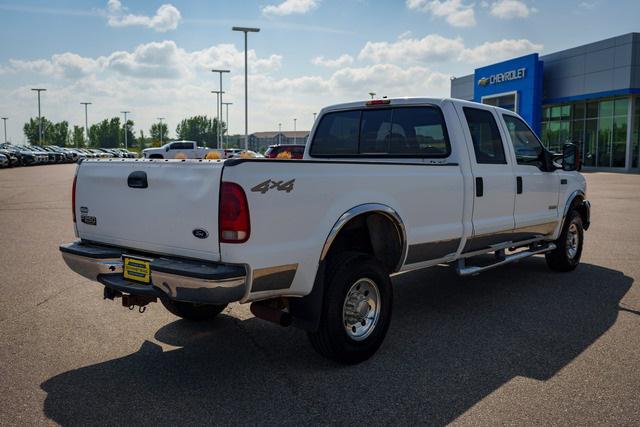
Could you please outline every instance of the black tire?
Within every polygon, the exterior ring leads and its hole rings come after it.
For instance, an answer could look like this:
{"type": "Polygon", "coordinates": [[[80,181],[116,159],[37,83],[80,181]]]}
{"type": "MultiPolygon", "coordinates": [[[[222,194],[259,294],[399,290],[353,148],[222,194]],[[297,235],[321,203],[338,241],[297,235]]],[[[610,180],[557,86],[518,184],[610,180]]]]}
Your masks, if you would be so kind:
{"type": "Polygon", "coordinates": [[[153,154],[148,157],[151,159],[163,159],[163,156],[159,154],[153,154]]]}
{"type": "Polygon", "coordinates": [[[583,248],[584,236],[584,231],[582,219],[578,211],[572,209],[568,214],[559,237],[556,241],[557,248],[545,255],[547,264],[550,269],[561,272],[568,272],[574,270],[579,264],[583,248]]]}
{"type": "Polygon", "coordinates": [[[329,263],[325,279],[325,291],[319,330],[308,333],[309,340],[316,351],[325,357],[344,364],[357,364],[370,358],[378,349],[382,343],[389,327],[392,313],[393,293],[389,274],[380,261],[366,254],[347,252],[336,255],[329,263]],[[357,298],[367,298],[368,294],[377,299],[379,307],[377,321],[372,321],[367,328],[357,316],[363,316],[368,319],[377,317],[372,312],[371,300],[363,300],[357,298]],[[357,300],[358,307],[350,311],[355,317],[345,318],[345,305],[348,294],[352,296],[352,308],[357,300]],[[362,330],[369,331],[354,339],[355,331],[362,323],[362,330]],[[359,283],[365,289],[372,289],[371,293],[365,290],[357,296],[359,283]],[[348,333],[347,328],[353,331],[348,333]],[[374,288],[377,288],[377,296],[374,288]]]}
{"type": "Polygon", "coordinates": [[[194,321],[202,321],[214,318],[218,315],[225,309],[227,305],[196,304],[187,302],[176,301],[163,298],[162,297],[161,302],[166,309],[173,314],[184,319],[194,321]]]}

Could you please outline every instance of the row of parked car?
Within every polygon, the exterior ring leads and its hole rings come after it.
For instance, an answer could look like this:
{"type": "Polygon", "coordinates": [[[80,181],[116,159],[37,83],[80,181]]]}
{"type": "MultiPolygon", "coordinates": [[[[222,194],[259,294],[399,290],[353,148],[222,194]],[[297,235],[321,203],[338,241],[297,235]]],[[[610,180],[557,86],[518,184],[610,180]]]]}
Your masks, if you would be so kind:
{"type": "Polygon", "coordinates": [[[65,163],[71,163],[79,161],[80,159],[97,158],[136,158],[136,154],[127,150],[119,148],[96,148],[92,149],[86,148],[73,148],[61,147],[53,145],[42,146],[28,145],[17,145],[6,143],[0,145],[0,167],[27,166],[46,164],[65,163]]]}

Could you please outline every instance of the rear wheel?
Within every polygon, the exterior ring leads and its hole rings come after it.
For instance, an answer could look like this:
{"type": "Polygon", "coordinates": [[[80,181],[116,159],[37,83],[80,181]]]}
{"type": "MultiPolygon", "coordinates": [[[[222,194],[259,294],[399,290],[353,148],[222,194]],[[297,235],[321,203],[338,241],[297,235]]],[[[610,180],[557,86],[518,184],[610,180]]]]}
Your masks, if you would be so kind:
{"type": "Polygon", "coordinates": [[[187,320],[197,321],[208,320],[214,318],[222,312],[226,308],[226,304],[221,305],[201,304],[170,300],[162,297],[161,302],[168,311],[177,316],[187,320]]]}
{"type": "Polygon", "coordinates": [[[345,364],[355,364],[365,361],[377,351],[384,339],[390,323],[392,311],[392,287],[388,272],[377,259],[365,254],[355,253],[345,253],[337,255],[330,263],[326,279],[324,301],[319,329],[308,334],[312,347],[323,356],[345,364]]]}
{"type": "Polygon", "coordinates": [[[564,225],[560,235],[556,242],[556,249],[546,254],[547,265],[553,270],[563,272],[573,271],[579,265],[583,247],[583,240],[584,232],[582,219],[578,211],[572,210],[568,214],[564,225]]]}

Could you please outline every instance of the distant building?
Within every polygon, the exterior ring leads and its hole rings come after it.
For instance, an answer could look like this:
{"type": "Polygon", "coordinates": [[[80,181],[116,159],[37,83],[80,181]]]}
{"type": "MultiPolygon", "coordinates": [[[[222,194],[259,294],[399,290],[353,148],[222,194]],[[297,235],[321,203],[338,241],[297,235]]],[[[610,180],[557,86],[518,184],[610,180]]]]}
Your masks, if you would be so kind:
{"type": "Polygon", "coordinates": [[[284,131],[280,132],[276,131],[270,131],[268,132],[256,132],[249,135],[249,149],[255,151],[264,151],[268,146],[278,144],[306,144],[310,131],[284,131]]]}

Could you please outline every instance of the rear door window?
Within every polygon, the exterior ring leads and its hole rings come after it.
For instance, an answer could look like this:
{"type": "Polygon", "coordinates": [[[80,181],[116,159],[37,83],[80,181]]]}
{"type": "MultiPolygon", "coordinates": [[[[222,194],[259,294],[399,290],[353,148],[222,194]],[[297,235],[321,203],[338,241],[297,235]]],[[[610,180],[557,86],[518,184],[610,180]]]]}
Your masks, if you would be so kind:
{"type": "Polygon", "coordinates": [[[443,116],[439,108],[434,106],[415,107],[379,108],[340,112],[326,114],[322,119],[314,136],[310,151],[310,155],[336,157],[344,156],[383,157],[447,157],[451,152],[443,116]],[[336,126],[336,123],[348,123],[348,126],[336,126]]]}
{"type": "Polygon", "coordinates": [[[476,108],[464,107],[463,109],[473,144],[477,164],[507,164],[503,144],[496,121],[491,111],[476,108]]]}

